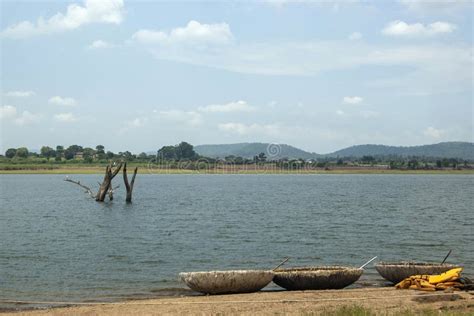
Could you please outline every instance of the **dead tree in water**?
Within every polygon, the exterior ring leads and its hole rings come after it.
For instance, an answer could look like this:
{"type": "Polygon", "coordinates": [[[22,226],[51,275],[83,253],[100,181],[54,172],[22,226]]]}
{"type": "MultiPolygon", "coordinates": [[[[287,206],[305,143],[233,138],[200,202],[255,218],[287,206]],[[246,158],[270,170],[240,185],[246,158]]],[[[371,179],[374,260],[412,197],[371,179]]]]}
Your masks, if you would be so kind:
{"type": "MultiPolygon", "coordinates": [[[[115,177],[120,170],[122,166],[121,162],[113,171],[111,165],[107,165],[106,170],[103,181],[99,188],[99,190],[96,196],[96,201],[102,202],[104,201],[106,196],[109,192],[112,187],[111,183],[113,178],[115,177]]],[[[113,188],[112,190],[112,200],[113,198],[113,188]]]]}
{"type": "Polygon", "coordinates": [[[112,165],[107,165],[103,181],[99,185],[99,189],[97,193],[98,194],[94,194],[90,188],[80,183],[80,181],[75,181],[66,177],[65,181],[70,182],[76,184],[85,189],[88,194],[98,202],[103,202],[108,194],[110,200],[113,200],[113,192],[120,186],[112,187],[112,180],[118,173],[122,166],[121,162],[113,171],[112,169],[112,165]]]}
{"type": "Polygon", "coordinates": [[[134,173],[131,180],[130,185],[128,181],[127,171],[126,167],[127,165],[128,164],[124,163],[123,172],[123,177],[126,189],[126,201],[127,203],[131,203],[132,199],[132,193],[136,175],[137,173],[138,168],[137,166],[134,170],[134,173]]]}

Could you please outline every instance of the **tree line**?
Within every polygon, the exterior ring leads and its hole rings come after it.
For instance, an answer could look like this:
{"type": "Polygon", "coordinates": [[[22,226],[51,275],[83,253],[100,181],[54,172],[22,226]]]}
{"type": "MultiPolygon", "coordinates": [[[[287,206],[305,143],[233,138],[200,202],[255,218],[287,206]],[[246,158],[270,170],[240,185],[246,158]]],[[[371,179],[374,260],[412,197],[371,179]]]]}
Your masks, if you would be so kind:
{"type": "Polygon", "coordinates": [[[96,162],[103,163],[118,160],[131,162],[165,164],[171,167],[179,167],[178,162],[189,161],[186,166],[192,169],[197,168],[196,164],[226,164],[238,165],[255,164],[260,165],[271,164],[283,169],[316,168],[335,168],[361,166],[371,167],[384,166],[391,169],[419,169],[454,168],[473,168],[469,162],[453,158],[438,159],[434,157],[407,157],[388,155],[390,156],[372,156],[368,155],[360,157],[322,157],[317,159],[297,159],[281,158],[275,159],[262,152],[257,154],[253,158],[249,158],[231,155],[220,158],[212,158],[199,155],[191,144],[183,141],[178,144],[163,146],[154,154],[148,154],[144,152],[135,155],[129,151],[115,153],[105,149],[104,145],[98,145],[94,148],[77,145],[71,145],[67,147],[59,145],[54,148],[43,145],[38,153],[30,151],[25,147],[7,149],[3,160],[15,162],[37,162],[39,158],[42,162],[65,163],[71,162],[92,163],[96,162]]]}

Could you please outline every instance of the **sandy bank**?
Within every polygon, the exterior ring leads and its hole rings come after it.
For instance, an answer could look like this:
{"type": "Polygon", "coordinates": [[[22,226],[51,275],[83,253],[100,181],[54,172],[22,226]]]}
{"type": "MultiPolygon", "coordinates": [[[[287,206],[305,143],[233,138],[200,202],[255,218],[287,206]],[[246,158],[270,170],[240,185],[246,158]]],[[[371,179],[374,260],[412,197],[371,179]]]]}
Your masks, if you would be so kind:
{"type": "Polygon", "coordinates": [[[167,298],[131,301],[116,303],[85,305],[40,310],[6,313],[1,315],[129,315],[150,315],[179,314],[183,315],[196,314],[217,314],[264,315],[287,314],[322,315],[336,313],[341,315],[354,313],[363,314],[369,311],[375,314],[396,315],[404,312],[409,314],[430,311],[442,312],[441,314],[455,315],[474,314],[474,292],[457,292],[453,293],[435,292],[423,292],[408,290],[396,290],[392,288],[371,288],[369,289],[335,290],[321,291],[296,291],[262,292],[247,294],[167,298]]]}

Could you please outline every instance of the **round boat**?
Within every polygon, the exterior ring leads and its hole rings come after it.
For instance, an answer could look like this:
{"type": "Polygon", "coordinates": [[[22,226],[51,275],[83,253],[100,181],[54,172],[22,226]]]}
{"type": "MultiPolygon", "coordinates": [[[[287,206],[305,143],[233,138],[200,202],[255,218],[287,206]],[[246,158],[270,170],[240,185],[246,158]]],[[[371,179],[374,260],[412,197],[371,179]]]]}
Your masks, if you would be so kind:
{"type": "Polygon", "coordinates": [[[336,266],[323,266],[319,267],[305,267],[281,269],[276,270],[273,282],[282,287],[288,290],[312,290],[335,289],[341,289],[352,284],[359,279],[363,272],[363,269],[350,267],[336,266]]]}
{"type": "Polygon", "coordinates": [[[271,282],[274,274],[273,271],[261,270],[232,270],[230,271],[220,271],[194,272],[180,273],[179,275],[181,280],[187,284],[192,290],[207,294],[218,294],[245,293],[256,292],[263,288],[271,282]]]}
{"type": "Polygon", "coordinates": [[[380,262],[375,265],[376,270],[383,278],[395,284],[413,275],[428,275],[439,274],[447,271],[451,269],[459,267],[458,265],[447,264],[431,263],[407,262],[380,262]]]}

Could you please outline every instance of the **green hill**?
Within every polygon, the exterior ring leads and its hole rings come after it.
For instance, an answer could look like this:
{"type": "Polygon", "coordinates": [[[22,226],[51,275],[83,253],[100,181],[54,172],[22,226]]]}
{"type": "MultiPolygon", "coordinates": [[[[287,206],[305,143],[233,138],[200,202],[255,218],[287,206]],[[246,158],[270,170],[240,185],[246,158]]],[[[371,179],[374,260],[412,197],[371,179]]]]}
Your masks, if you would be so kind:
{"type": "Polygon", "coordinates": [[[194,147],[195,151],[199,154],[203,156],[217,158],[224,158],[232,155],[247,158],[252,158],[260,153],[265,153],[269,160],[276,159],[285,158],[294,159],[292,158],[312,159],[319,157],[319,155],[305,151],[289,145],[283,144],[257,143],[238,143],[236,144],[227,144],[205,145],[199,145],[194,147]]]}
{"type": "Polygon", "coordinates": [[[278,145],[266,143],[245,143],[229,144],[199,145],[194,147],[195,151],[199,154],[203,156],[218,158],[224,158],[232,155],[247,158],[252,158],[262,152],[266,154],[269,159],[289,158],[316,159],[324,157],[352,157],[356,158],[364,156],[379,156],[377,157],[399,156],[406,157],[411,156],[437,158],[453,158],[474,161],[474,143],[466,142],[442,142],[442,143],[418,146],[397,146],[375,145],[371,144],[351,146],[328,154],[322,155],[305,151],[289,145],[283,144],[278,145]]]}
{"type": "Polygon", "coordinates": [[[353,146],[325,155],[328,157],[351,157],[374,156],[402,156],[404,157],[411,156],[441,158],[456,158],[466,160],[474,160],[474,143],[464,142],[443,142],[436,144],[404,147],[402,146],[369,145],[371,144],[353,146]]]}

